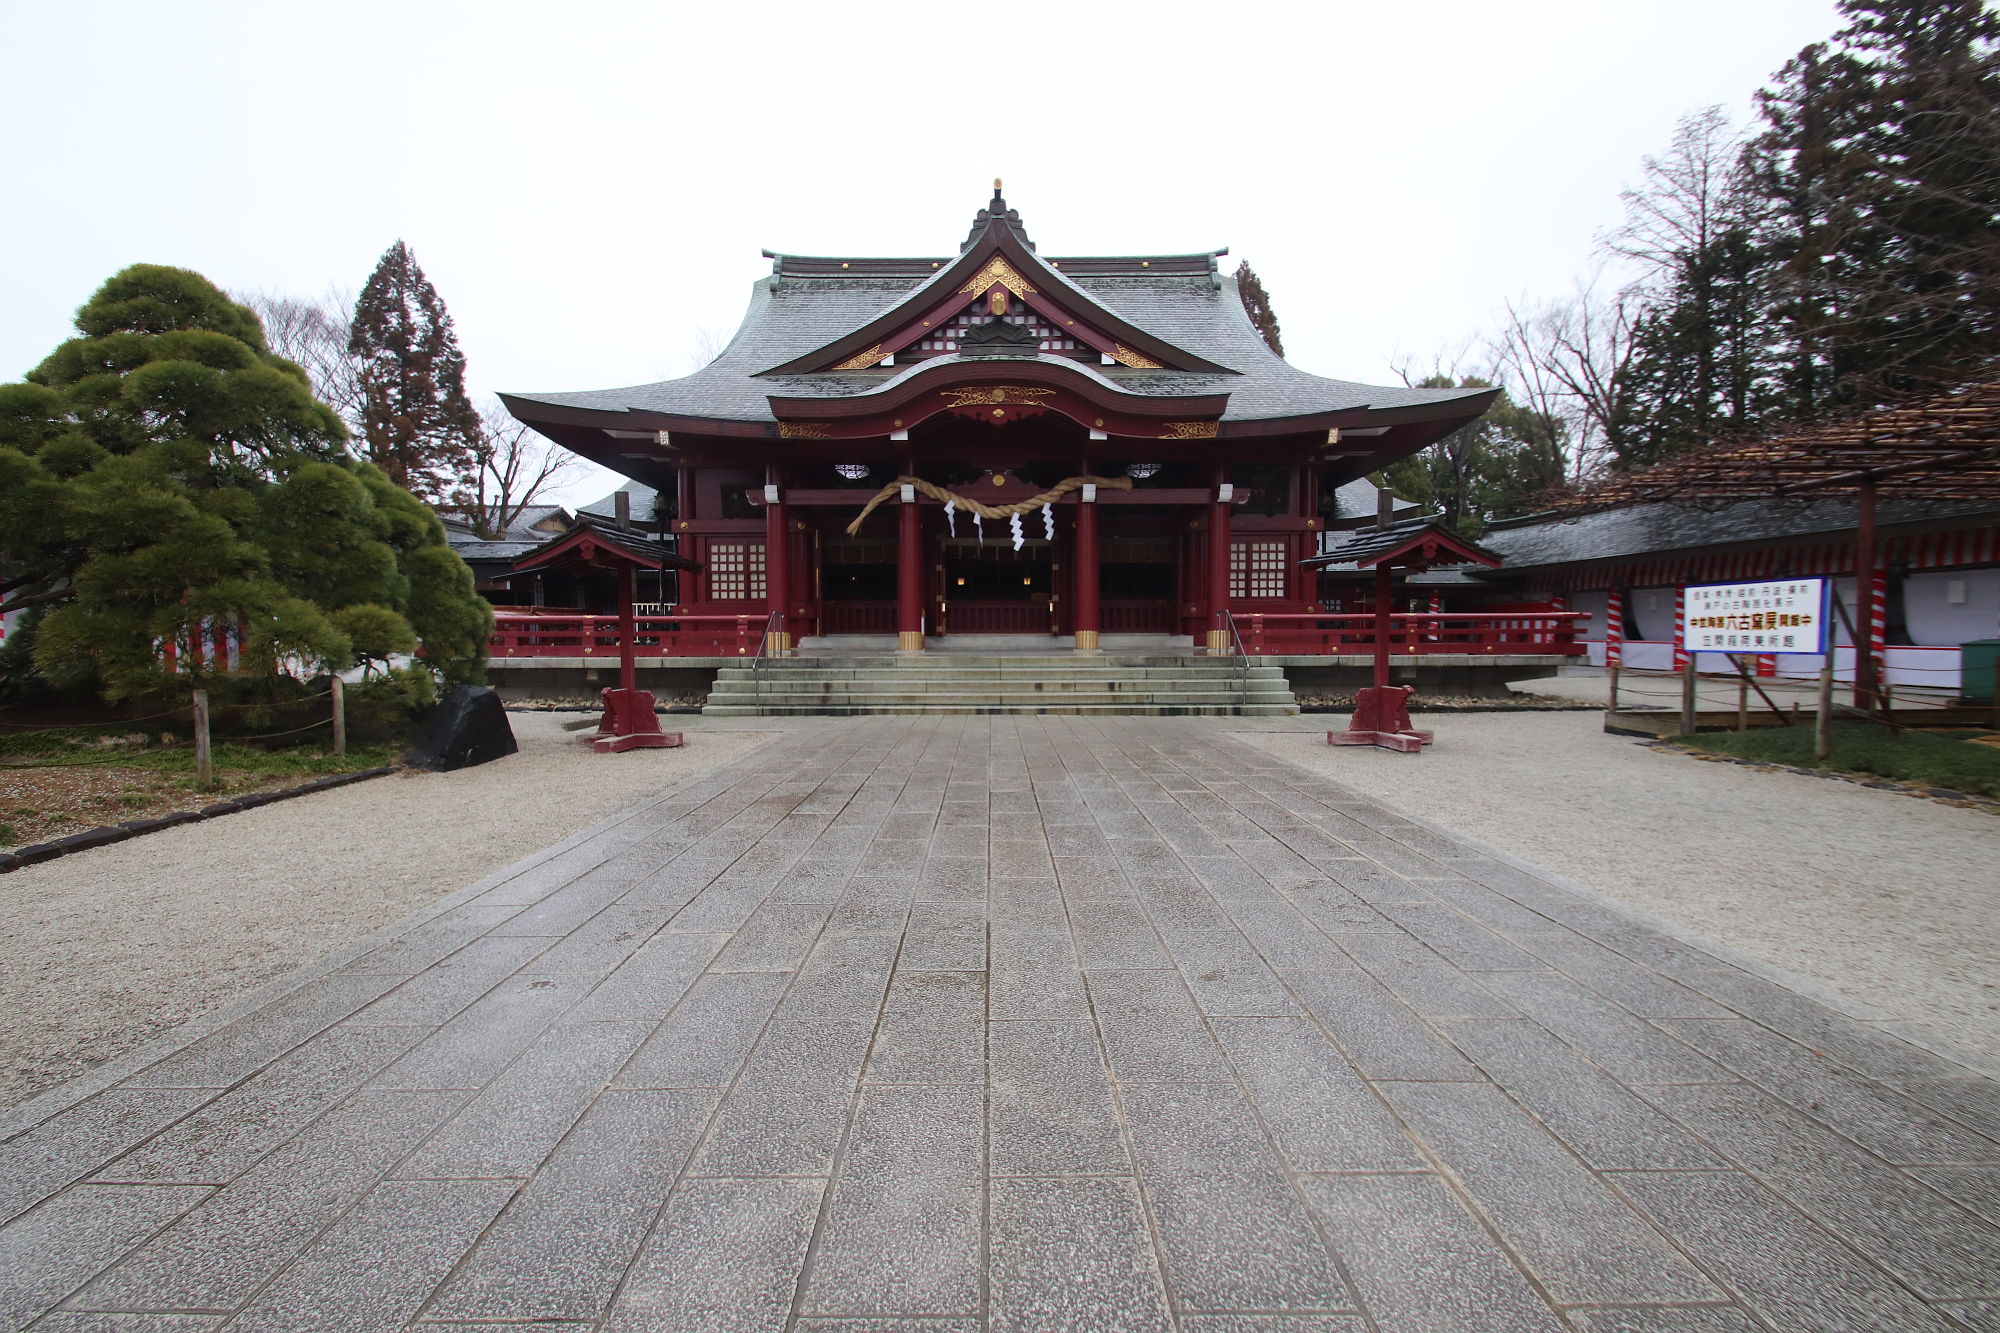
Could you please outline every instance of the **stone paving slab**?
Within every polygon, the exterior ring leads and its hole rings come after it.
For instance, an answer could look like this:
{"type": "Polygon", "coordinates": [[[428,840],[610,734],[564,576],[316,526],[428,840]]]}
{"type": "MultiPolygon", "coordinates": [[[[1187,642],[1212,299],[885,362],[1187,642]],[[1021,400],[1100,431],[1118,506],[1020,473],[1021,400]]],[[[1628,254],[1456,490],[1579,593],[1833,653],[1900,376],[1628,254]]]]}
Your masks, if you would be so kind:
{"type": "Polygon", "coordinates": [[[2000,1329],[2000,1087],[1873,1020],[1836,1012],[1570,888],[1229,739],[1229,723],[1187,718],[917,717],[787,722],[785,737],[549,851],[251,1010],[160,1048],[108,1086],[12,1112],[0,1148],[0,1329],[184,1333],[214,1329],[882,1332],[1177,1330],[1181,1333],[1706,1333],[2000,1329]]]}

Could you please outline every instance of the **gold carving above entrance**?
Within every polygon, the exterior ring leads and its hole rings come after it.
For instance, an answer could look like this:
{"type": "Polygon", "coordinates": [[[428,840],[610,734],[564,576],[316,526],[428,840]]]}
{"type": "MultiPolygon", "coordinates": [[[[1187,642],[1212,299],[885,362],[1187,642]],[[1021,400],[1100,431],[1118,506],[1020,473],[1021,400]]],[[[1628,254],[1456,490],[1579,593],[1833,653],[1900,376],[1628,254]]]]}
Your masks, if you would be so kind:
{"type": "Polygon", "coordinates": [[[792,422],[780,421],[778,425],[779,438],[804,439],[832,439],[831,428],[828,424],[813,422],[792,422]]]}
{"type": "Polygon", "coordinates": [[[1055,393],[1054,389],[1014,385],[1000,385],[940,390],[941,396],[945,398],[949,407],[960,408],[973,406],[1004,405],[1044,407],[1055,393]]]}
{"type": "Polygon", "coordinates": [[[1162,432],[1159,438],[1166,440],[1203,440],[1216,438],[1219,430],[1219,422],[1171,422],[1163,423],[1162,432]]]}

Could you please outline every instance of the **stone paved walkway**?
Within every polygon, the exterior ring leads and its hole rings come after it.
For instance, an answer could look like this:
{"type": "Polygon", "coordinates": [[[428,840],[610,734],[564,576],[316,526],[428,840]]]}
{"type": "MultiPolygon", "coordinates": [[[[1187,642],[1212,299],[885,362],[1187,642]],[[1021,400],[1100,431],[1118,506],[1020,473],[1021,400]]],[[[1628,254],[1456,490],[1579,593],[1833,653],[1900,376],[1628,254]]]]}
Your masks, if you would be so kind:
{"type": "Polygon", "coordinates": [[[1207,1333],[2000,1329],[2000,1089],[1948,1063],[1228,739],[1226,721],[876,718],[811,725],[454,901],[432,919],[81,1098],[56,1093],[0,1127],[0,1326],[81,1333],[397,1329],[805,1330],[838,1333],[1176,1329],[1207,1333]]]}

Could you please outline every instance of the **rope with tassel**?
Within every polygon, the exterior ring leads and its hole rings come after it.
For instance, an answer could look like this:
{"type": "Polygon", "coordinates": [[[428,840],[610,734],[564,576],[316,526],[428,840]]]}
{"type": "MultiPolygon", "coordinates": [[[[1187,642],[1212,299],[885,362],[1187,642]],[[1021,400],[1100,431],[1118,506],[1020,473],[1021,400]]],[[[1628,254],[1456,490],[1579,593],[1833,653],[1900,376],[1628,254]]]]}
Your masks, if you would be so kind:
{"type": "Polygon", "coordinates": [[[848,535],[855,536],[870,513],[881,504],[897,495],[903,485],[911,485],[920,493],[942,503],[948,503],[982,518],[1000,520],[1034,511],[1087,484],[1093,484],[1103,489],[1131,490],[1134,484],[1129,477],[1109,478],[1094,476],[1076,476],[1063,479],[1051,488],[1025,500],[997,506],[989,505],[912,476],[902,476],[888,483],[866,504],[857,517],[846,529],[848,535]]]}

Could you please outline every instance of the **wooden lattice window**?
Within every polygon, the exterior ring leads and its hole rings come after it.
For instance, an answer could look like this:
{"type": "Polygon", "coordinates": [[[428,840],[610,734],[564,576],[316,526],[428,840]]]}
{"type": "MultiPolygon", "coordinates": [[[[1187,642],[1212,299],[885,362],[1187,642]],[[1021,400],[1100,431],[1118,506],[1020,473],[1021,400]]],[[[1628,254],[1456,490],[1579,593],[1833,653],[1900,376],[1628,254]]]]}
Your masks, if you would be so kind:
{"type": "Polygon", "coordinates": [[[1229,592],[1233,599],[1282,598],[1286,596],[1289,561],[1286,541],[1253,540],[1233,542],[1231,547],[1229,592]]]}
{"type": "MultiPolygon", "coordinates": [[[[973,328],[988,322],[992,317],[986,298],[982,296],[971,302],[943,325],[929,332],[912,346],[910,353],[921,356],[957,352],[959,340],[973,328]]],[[[1046,318],[1019,301],[1010,303],[1010,312],[1003,317],[1008,324],[1024,326],[1038,338],[1040,351],[1061,354],[1092,353],[1089,345],[1051,325],[1046,318]]]]}
{"type": "Polygon", "coordinates": [[[766,599],[765,550],[762,542],[710,541],[707,552],[711,599],[718,601],[760,601],[766,599]]]}

